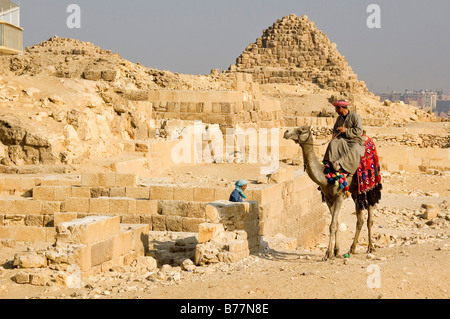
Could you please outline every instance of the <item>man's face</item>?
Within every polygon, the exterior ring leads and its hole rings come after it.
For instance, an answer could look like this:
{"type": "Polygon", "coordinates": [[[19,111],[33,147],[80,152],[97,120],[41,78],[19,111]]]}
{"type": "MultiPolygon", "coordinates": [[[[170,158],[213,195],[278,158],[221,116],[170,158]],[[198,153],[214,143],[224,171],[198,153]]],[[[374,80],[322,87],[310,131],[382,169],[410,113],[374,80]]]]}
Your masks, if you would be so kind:
{"type": "Polygon", "coordinates": [[[247,186],[247,184],[241,187],[241,188],[244,192],[246,190],[247,186]]]}
{"type": "Polygon", "coordinates": [[[343,108],[339,106],[335,106],[335,110],[338,115],[343,115],[343,108]]]}

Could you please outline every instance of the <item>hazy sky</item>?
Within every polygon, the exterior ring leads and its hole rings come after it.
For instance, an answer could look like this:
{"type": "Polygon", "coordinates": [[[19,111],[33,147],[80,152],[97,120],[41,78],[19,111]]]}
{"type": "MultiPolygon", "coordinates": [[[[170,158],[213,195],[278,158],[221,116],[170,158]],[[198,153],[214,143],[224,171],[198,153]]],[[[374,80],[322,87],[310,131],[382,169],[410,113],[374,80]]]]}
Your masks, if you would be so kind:
{"type": "Polygon", "coordinates": [[[443,89],[450,94],[450,42],[448,34],[450,30],[450,1],[446,0],[284,0],[129,0],[21,0],[21,25],[24,29],[24,46],[29,46],[48,39],[52,36],[69,37],[90,42],[104,49],[108,49],[133,62],[138,62],[148,67],[182,73],[197,74],[208,74],[212,68],[228,69],[247,46],[261,36],[264,29],[270,26],[279,18],[294,13],[299,16],[306,14],[338,47],[360,79],[366,82],[370,90],[374,92],[411,89],[443,89]],[[70,15],[67,11],[68,4],[78,4],[81,9],[81,29],[69,29],[66,22],[70,15]],[[369,29],[366,22],[371,13],[367,13],[368,4],[378,4],[381,9],[381,29],[369,29]]]}

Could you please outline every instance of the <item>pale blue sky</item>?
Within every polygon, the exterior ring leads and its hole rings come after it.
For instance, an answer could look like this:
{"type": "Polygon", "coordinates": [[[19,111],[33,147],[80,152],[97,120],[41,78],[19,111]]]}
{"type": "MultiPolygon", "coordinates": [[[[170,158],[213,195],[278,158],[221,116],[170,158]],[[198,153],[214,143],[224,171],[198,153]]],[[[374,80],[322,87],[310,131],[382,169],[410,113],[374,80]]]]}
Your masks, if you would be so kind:
{"type": "Polygon", "coordinates": [[[299,16],[306,14],[333,42],[337,43],[339,52],[344,55],[361,80],[365,81],[371,91],[376,92],[389,90],[422,89],[443,89],[450,94],[450,43],[448,33],[450,29],[450,1],[446,0],[295,0],[149,0],[21,0],[21,23],[24,30],[24,45],[29,46],[48,39],[54,35],[79,39],[113,51],[133,62],[139,62],[147,67],[192,74],[207,74],[212,68],[228,69],[247,46],[261,36],[264,29],[270,26],[279,18],[294,13],[299,16]],[[69,29],[65,23],[69,15],[66,11],[68,4],[78,4],[81,8],[81,29],[69,29]],[[366,11],[368,4],[378,4],[381,8],[381,29],[369,29],[365,23],[369,15],[366,11]]]}

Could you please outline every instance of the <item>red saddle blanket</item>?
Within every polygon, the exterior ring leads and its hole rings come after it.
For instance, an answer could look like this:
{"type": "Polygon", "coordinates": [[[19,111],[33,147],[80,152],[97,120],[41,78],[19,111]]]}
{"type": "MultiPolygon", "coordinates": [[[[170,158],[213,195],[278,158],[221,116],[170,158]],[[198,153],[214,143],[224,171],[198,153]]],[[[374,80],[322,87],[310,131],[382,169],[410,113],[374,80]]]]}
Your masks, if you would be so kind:
{"type": "Polygon", "coordinates": [[[365,193],[373,189],[381,183],[380,166],[379,159],[377,154],[377,150],[374,142],[371,138],[367,137],[369,139],[364,143],[365,149],[365,155],[361,158],[360,165],[357,171],[358,183],[358,193],[360,194],[365,193]]]}

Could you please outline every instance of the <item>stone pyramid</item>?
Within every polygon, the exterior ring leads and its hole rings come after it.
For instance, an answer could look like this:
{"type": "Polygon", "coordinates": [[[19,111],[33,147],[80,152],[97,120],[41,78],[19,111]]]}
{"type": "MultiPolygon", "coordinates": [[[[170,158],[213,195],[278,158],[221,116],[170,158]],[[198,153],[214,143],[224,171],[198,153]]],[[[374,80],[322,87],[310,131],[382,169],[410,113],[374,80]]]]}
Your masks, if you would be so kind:
{"type": "Polygon", "coordinates": [[[357,76],[337,49],[337,45],[329,40],[326,34],[319,30],[311,20],[305,15],[301,17],[292,14],[280,19],[267,29],[263,31],[262,37],[258,38],[255,43],[250,44],[237,60],[235,65],[230,66],[230,71],[243,72],[253,74],[254,79],[262,84],[273,83],[301,84],[307,82],[317,84],[320,88],[340,92],[364,93],[369,92],[364,82],[358,81],[357,76]]]}

